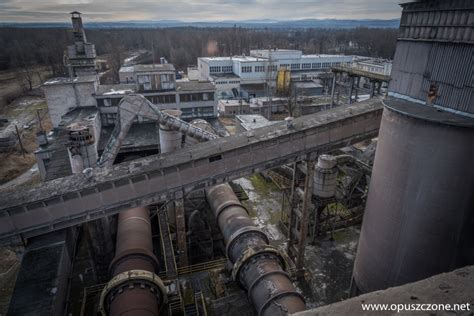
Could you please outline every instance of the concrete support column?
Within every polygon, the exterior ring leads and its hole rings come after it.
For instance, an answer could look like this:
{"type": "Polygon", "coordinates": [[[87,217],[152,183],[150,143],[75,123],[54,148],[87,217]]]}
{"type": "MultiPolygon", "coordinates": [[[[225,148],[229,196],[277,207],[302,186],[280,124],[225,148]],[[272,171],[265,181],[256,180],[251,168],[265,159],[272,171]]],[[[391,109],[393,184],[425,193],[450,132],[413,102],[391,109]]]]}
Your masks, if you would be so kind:
{"type": "Polygon", "coordinates": [[[306,162],[307,171],[305,179],[305,185],[304,189],[303,202],[301,222],[300,234],[299,238],[298,251],[296,261],[296,268],[299,275],[301,275],[304,270],[304,263],[306,242],[308,233],[309,215],[309,210],[311,202],[313,183],[315,164],[315,160],[310,158],[306,162]]]}
{"type": "Polygon", "coordinates": [[[331,99],[331,108],[333,107],[334,103],[335,88],[336,84],[336,73],[333,74],[332,82],[331,99]]]}
{"type": "Polygon", "coordinates": [[[371,80],[371,85],[370,94],[370,98],[373,98],[375,94],[375,81],[371,80]]]}
{"type": "Polygon", "coordinates": [[[112,232],[110,218],[106,217],[101,219],[86,223],[85,226],[85,230],[89,239],[90,248],[95,265],[95,269],[97,280],[102,283],[109,281],[109,265],[113,258],[114,254],[114,246],[112,238],[112,232]]]}
{"type": "Polygon", "coordinates": [[[178,251],[179,251],[179,259],[177,263],[178,267],[188,266],[187,242],[185,224],[184,200],[182,194],[175,200],[175,215],[177,231],[176,231],[178,251]]]}
{"type": "Polygon", "coordinates": [[[360,77],[357,77],[355,87],[355,95],[354,102],[357,102],[358,100],[359,85],[360,77]]]}
{"type": "MultiPolygon", "coordinates": [[[[86,235],[89,240],[90,247],[95,266],[96,278],[100,282],[104,282],[108,280],[108,268],[114,254],[114,247],[112,237],[112,230],[110,222],[110,218],[107,217],[84,224],[86,235]]],[[[82,173],[85,168],[94,167],[98,159],[98,156],[95,139],[90,127],[75,123],[68,126],[69,136],[67,147],[72,173],[77,174],[82,173]]]]}
{"type": "Polygon", "coordinates": [[[352,75],[350,78],[350,86],[349,91],[348,104],[352,104],[352,97],[354,85],[354,78],[352,75]]]}
{"type": "MultiPolygon", "coordinates": [[[[176,196],[176,200],[168,205],[168,218],[175,222],[177,247],[179,254],[179,260],[177,263],[179,267],[187,266],[188,264],[186,230],[185,222],[184,201],[182,194],[176,196]]],[[[160,149],[161,153],[173,152],[181,148],[182,138],[182,132],[171,130],[167,127],[161,124],[160,125],[160,149]]],[[[166,113],[179,118],[182,112],[178,110],[165,110],[166,113]]]]}
{"type": "Polygon", "coordinates": [[[293,171],[292,182],[289,200],[289,212],[288,229],[288,233],[287,252],[290,256],[294,255],[293,245],[295,244],[296,228],[296,216],[295,212],[296,202],[296,192],[297,180],[300,174],[298,167],[298,162],[293,163],[293,171]]]}

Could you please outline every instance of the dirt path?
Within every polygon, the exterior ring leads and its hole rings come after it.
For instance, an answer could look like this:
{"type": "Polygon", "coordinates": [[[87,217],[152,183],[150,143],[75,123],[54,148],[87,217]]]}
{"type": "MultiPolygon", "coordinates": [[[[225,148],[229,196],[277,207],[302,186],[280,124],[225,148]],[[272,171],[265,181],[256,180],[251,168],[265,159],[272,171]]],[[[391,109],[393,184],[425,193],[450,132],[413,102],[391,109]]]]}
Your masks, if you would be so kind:
{"type": "Polygon", "coordinates": [[[5,183],[0,185],[0,191],[3,190],[8,190],[18,186],[33,182],[39,177],[39,173],[38,166],[36,163],[31,168],[22,174],[15,178],[5,183]]]}

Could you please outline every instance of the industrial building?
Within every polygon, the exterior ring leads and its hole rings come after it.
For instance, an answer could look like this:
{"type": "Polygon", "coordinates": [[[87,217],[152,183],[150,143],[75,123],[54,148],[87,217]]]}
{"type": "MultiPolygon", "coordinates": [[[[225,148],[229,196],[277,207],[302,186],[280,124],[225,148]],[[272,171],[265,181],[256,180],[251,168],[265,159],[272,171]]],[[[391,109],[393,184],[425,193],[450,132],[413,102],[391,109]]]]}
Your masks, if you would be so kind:
{"type": "Polygon", "coordinates": [[[237,97],[242,95],[247,98],[252,97],[263,97],[265,94],[266,85],[273,86],[278,70],[283,69],[291,70],[291,76],[293,81],[305,81],[318,80],[320,72],[330,71],[331,67],[338,66],[349,65],[352,61],[352,56],[334,55],[304,55],[298,50],[276,49],[268,50],[250,50],[250,56],[212,57],[202,57],[198,58],[198,62],[199,80],[204,80],[212,82],[216,87],[219,98],[230,98],[237,97]]]}
{"type": "MultiPolygon", "coordinates": [[[[23,257],[8,315],[47,314],[100,315],[311,315],[366,314],[360,302],[415,303],[465,303],[474,293],[472,278],[474,259],[474,94],[473,77],[474,33],[470,24],[474,11],[469,0],[436,1],[428,0],[404,3],[399,34],[391,77],[349,67],[350,56],[305,56],[294,50],[255,50],[250,57],[200,58],[198,68],[207,81],[216,72],[239,77],[239,85],[263,83],[267,75],[287,66],[305,72],[331,67],[332,105],[314,114],[285,118],[277,123],[252,113],[252,103],[220,103],[220,109],[238,112],[236,133],[230,136],[201,111],[188,108],[213,107],[213,116],[217,110],[216,87],[209,82],[177,81],[171,64],[137,65],[123,70],[123,84],[105,87],[78,75],[44,84],[50,112],[56,112],[54,134],[37,136],[40,147],[37,153],[45,181],[33,187],[0,192],[0,244],[15,248],[23,257]],[[373,92],[388,82],[388,95],[358,102],[357,94],[360,77],[368,78],[373,92]],[[258,175],[272,185],[264,193],[268,205],[256,198],[257,190],[249,190],[247,177],[258,175]],[[333,107],[336,83],[343,77],[351,81],[348,102],[333,107]],[[341,238],[355,233],[355,240],[345,245],[337,244],[341,238]],[[345,248],[357,248],[355,257],[345,248]],[[334,279],[323,283],[321,277],[334,279]]],[[[81,17],[74,13],[73,24],[81,17]]]]}

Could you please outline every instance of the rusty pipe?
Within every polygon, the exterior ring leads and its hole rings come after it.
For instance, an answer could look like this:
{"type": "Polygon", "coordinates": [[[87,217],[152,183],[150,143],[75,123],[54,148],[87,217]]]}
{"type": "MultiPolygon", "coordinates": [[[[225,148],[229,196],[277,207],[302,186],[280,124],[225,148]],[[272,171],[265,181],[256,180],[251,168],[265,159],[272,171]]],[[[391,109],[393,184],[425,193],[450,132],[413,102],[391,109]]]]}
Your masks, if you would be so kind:
{"type": "Polygon", "coordinates": [[[247,211],[235,195],[231,187],[227,184],[222,184],[206,189],[206,196],[222,233],[226,247],[226,255],[234,266],[232,274],[234,279],[247,291],[249,299],[253,304],[259,315],[285,315],[305,310],[305,302],[301,294],[297,292],[289,276],[285,270],[287,263],[286,259],[277,248],[269,245],[269,240],[265,233],[258,228],[249,217],[247,211]]]}
{"type": "Polygon", "coordinates": [[[102,293],[101,305],[106,314],[113,315],[130,316],[149,315],[157,316],[162,305],[166,299],[166,292],[160,279],[154,274],[158,267],[158,261],[153,252],[152,233],[148,207],[138,207],[119,213],[116,246],[116,254],[110,265],[111,273],[113,277],[102,293]]]}

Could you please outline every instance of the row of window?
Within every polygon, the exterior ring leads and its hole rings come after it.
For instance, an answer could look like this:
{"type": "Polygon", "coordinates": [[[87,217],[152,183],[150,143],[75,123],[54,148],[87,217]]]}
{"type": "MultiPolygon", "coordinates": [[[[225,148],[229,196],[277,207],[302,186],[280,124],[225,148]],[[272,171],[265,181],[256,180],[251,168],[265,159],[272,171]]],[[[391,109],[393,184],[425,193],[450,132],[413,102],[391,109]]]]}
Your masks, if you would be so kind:
{"type": "Polygon", "coordinates": [[[170,94],[172,95],[166,95],[150,96],[146,96],[147,99],[154,104],[159,104],[176,103],[176,95],[174,94],[170,94]]]}
{"type": "Polygon", "coordinates": [[[190,93],[186,94],[180,94],[180,102],[185,102],[204,101],[213,101],[214,99],[214,93],[190,93]]]}
{"type": "Polygon", "coordinates": [[[222,68],[222,72],[227,73],[232,73],[233,71],[233,67],[231,66],[223,66],[222,68]]]}
{"type": "Polygon", "coordinates": [[[221,66],[211,66],[210,69],[210,73],[216,73],[221,72],[221,66]]]}
{"type": "MultiPolygon", "coordinates": [[[[206,101],[214,101],[214,93],[190,93],[188,94],[179,94],[181,102],[206,101]]],[[[169,95],[146,96],[147,99],[154,104],[163,104],[176,103],[176,94],[171,94],[169,95]]],[[[107,98],[103,99],[97,99],[97,104],[99,107],[103,107],[118,106],[120,101],[123,98],[107,98]]]]}
{"type": "Polygon", "coordinates": [[[221,73],[219,72],[228,73],[232,73],[233,71],[233,67],[231,66],[211,66],[210,69],[210,73],[221,73]]]}
{"type": "MultiPolygon", "coordinates": [[[[253,67],[251,66],[242,66],[241,71],[243,73],[250,73],[252,72],[252,68],[254,68],[254,72],[261,73],[266,71],[265,68],[265,66],[259,66],[261,65],[253,67]]],[[[271,65],[267,66],[267,71],[277,71],[278,67],[277,65],[271,65]]]]}
{"type": "Polygon", "coordinates": [[[238,84],[241,82],[238,80],[232,80],[228,81],[222,81],[216,82],[216,85],[234,84],[238,84]]]}
{"type": "Polygon", "coordinates": [[[252,71],[252,66],[242,66],[241,71],[243,73],[251,73],[252,71]]]}
{"type": "MultiPolygon", "coordinates": [[[[345,63],[337,62],[325,62],[323,63],[306,63],[298,64],[300,63],[290,64],[280,64],[280,69],[284,69],[298,70],[321,69],[325,69],[341,65],[345,63]]],[[[254,67],[254,72],[258,73],[265,72],[265,66],[242,66],[241,71],[243,73],[251,73],[254,67]]],[[[278,65],[267,65],[267,71],[271,71],[275,72],[278,68],[278,65]]]]}
{"type": "Polygon", "coordinates": [[[181,117],[183,118],[202,117],[213,117],[214,115],[214,109],[211,105],[211,107],[201,107],[185,108],[181,108],[182,113],[181,117]]]}

